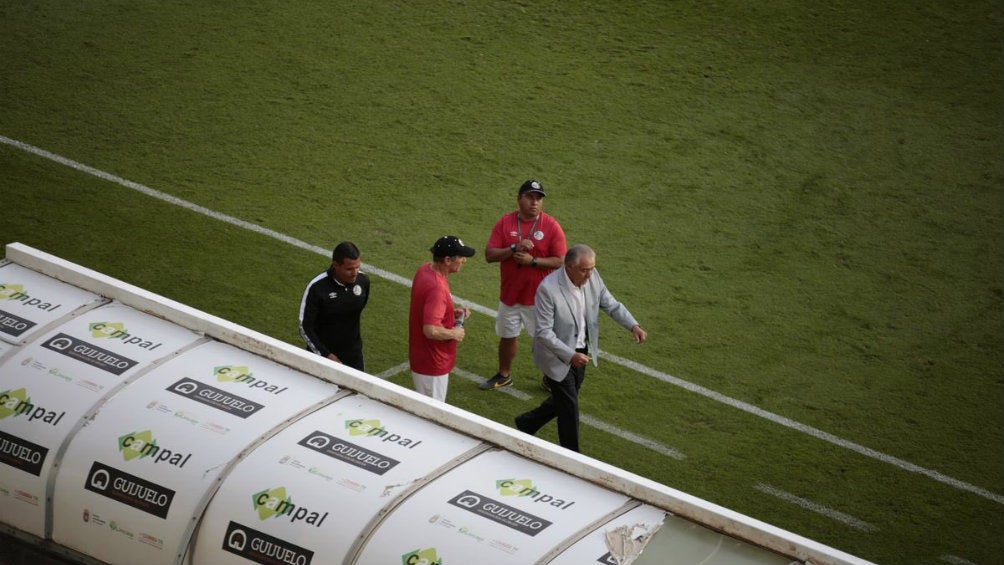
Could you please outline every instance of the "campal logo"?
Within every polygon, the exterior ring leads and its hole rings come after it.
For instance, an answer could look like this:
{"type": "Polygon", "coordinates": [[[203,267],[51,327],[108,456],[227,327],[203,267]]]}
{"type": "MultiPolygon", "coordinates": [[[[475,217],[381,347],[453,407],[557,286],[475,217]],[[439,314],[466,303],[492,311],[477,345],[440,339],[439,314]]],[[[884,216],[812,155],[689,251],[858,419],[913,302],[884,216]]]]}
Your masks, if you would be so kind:
{"type": "Polygon", "coordinates": [[[270,384],[266,381],[254,378],[249,368],[245,366],[222,365],[214,367],[213,372],[218,382],[228,382],[244,384],[253,389],[260,389],[266,392],[278,395],[285,391],[288,387],[270,384]]]}
{"type": "Polygon", "coordinates": [[[287,494],[285,487],[278,487],[261,491],[252,495],[253,505],[258,514],[259,519],[263,521],[272,518],[288,517],[292,525],[302,520],[302,522],[319,528],[328,515],[328,512],[321,513],[295,504],[291,496],[287,494]]]}
{"type": "Polygon", "coordinates": [[[502,496],[530,497],[536,503],[543,502],[563,510],[570,508],[575,502],[557,498],[552,495],[540,492],[530,479],[504,479],[500,480],[496,480],[496,488],[502,496]]]}
{"type": "Polygon", "coordinates": [[[41,299],[32,297],[24,291],[24,285],[13,283],[0,283],[0,300],[8,300],[20,302],[21,306],[32,307],[42,310],[51,312],[56,310],[61,307],[61,304],[54,304],[45,302],[41,299]]]}
{"type": "Polygon", "coordinates": [[[345,427],[348,431],[350,436],[360,436],[379,437],[383,443],[389,441],[398,445],[412,449],[421,444],[423,440],[418,440],[407,438],[395,433],[391,433],[382,426],[380,420],[376,419],[352,419],[345,421],[345,427]]]}
{"type": "Polygon", "coordinates": [[[88,325],[88,330],[93,338],[100,338],[117,339],[128,345],[134,345],[151,351],[158,348],[162,344],[153,342],[129,333],[125,328],[124,324],[120,322],[95,322],[88,325]]]}
{"type": "Polygon", "coordinates": [[[0,392],[0,420],[13,416],[19,416],[28,415],[28,422],[39,421],[56,427],[65,415],[65,411],[57,412],[32,403],[32,401],[24,387],[19,389],[0,392]]]}
{"type": "Polygon", "coordinates": [[[154,464],[166,463],[182,469],[191,457],[191,452],[187,454],[160,447],[154,438],[151,430],[145,430],[140,432],[131,432],[117,438],[118,448],[126,462],[151,457],[154,464]]]}

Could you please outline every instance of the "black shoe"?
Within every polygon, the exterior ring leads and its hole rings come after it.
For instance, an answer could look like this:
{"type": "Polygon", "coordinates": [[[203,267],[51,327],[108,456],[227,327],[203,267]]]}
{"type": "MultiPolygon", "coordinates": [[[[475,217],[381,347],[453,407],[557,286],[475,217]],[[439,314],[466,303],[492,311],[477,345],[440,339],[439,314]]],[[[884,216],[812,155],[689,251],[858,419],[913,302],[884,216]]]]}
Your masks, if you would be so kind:
{"type": "Polygon", "coordinates": [[[512,385],[512,380],[511,376],[504,376],[497,372],[494,376],[479,385],[479,389],[484,390],[492,390],[501,388],[512,385]]]}
{"type": "Polygon", "coordinates": [[[550,393],[551,391],[551,386],[549,378],[547,376],[543,376],[542,379],[541,386],[544,391],[550,393]]]}
{"type": "Polygon", "coordinates": [[[521,419],[524,415],[522,414],[515,417],[514,422],[517,429],[525,433],[531,433],[527,431],[526,431],[522,425],[521,424],[521,419]]]}

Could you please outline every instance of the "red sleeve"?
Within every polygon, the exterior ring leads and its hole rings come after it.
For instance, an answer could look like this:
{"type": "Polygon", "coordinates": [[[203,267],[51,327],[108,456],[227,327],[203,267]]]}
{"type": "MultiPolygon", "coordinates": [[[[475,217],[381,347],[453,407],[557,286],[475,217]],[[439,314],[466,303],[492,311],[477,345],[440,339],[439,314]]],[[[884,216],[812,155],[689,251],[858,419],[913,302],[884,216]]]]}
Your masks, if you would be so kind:
{"type": "Polygon", "coordinates": [[[431,290],[430,288],[422,313],[422,325],[433,325],[448,328],[453,327],[455,320],[452,304],[452,298],[450,294],[449,289],[442,286],[437,286],[431,290]]]}
{"type": "Polygon", "coordinates": [[[508,215],[506,215],[499,219],[495,225],[491,233],[487,243],[487,247],[494,248],[500,248],[509,246],[508,240],[505,230],[505,220],[508,215]]]}

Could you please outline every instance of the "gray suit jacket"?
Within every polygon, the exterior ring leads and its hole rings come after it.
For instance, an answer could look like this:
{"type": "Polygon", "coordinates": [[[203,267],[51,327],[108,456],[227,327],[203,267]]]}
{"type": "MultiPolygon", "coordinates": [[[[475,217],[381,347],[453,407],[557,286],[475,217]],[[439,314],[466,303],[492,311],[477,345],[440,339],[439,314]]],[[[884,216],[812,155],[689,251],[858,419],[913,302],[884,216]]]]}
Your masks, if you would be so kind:
{"type": "Polygon", "coordinates": [[[586,328],[579,328],[572,312],[572,286],[562,267],[549,274],[540,284],[535,294],[535,319],[536,327],[533,339],[533,361],[549,378],[561,382],[568,372],[579,332],[587,331],[589,352],[594,365],[598,364],[599,313],[601,309],[619,324],[630,330],[637,322],[628,309],[615,299],[603,282],[598,270],[594,270],[590,278],[584,286],[586,328]]]}

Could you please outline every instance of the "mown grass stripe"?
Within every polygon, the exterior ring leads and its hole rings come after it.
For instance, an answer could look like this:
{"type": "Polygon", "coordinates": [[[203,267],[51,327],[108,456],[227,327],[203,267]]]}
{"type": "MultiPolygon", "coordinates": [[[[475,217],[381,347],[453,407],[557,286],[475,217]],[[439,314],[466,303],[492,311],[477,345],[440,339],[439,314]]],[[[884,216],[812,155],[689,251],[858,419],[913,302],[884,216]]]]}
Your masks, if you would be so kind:
{"type": "Polygon", "coordinates": [[[825,516],[845,524],[855,529],[865,532],[874,532],[878,530],[876,526],[839,511],[827,507],[769,485],[762,483],[758,483],[753,487],[757,490],[798,506],[805,509],[825,516]]]}
{"type": "MultiPolygon", "coordinates": [[[[735,399],[629,360],[607,353],[601,353],[603,358],[625,367],[715,400],[757,416],[907,471],[922,475],[960,490],[972,493],[988,500],[1004,505],[1004,496],[895,457],[871,449],[735,399]]],[[[261,226],[212,210],[61,156],[23,142],[0,135],[0,142],[38,156],[169,203],[286,243],[295,247],[329,257],[329,250],[302,241],[261,226]]],[[[366,272],[407,287],[411,287],[411,280],[370,265],[364,265],[366,272]]],[[[496,314],[494,310],[457,297],[457,303],[492,317],[496,314]]]]}

